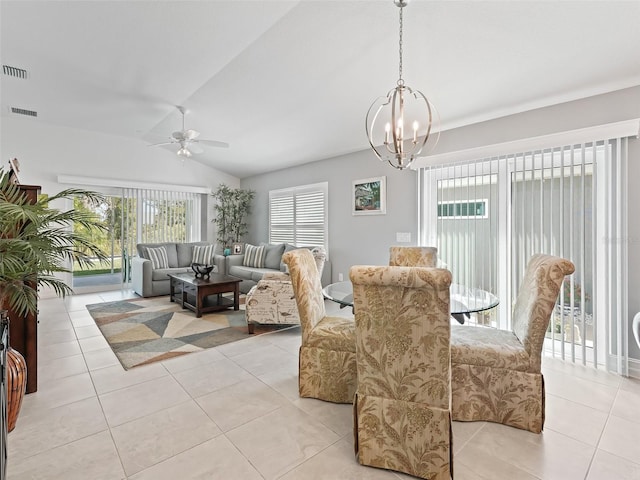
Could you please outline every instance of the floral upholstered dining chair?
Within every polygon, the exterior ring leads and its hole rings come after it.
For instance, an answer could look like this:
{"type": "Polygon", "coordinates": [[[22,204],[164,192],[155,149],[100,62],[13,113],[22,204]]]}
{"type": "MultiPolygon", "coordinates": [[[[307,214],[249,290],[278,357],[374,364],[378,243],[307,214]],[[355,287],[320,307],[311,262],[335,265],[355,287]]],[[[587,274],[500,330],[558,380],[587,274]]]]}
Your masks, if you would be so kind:
{"type": "Polygon", "coordinates": [[[529,260],[513,310],[511,331],[483,327],[453,325],[451,335],[452,390],[452,414],[455,421],[491,421],[539,433],[543,430],[545,414],[545,402],[544,381],[541,371],[541,356],[546,331],[565,276],[574,273],[574,264],[568,260],[550,255],[536,254],[529,260]]]}
{"type": "Polygon", "coordinates": [[[354,432],[356,456],[360,464],[399,471],[422,478],[434,480],[448,480],[452,477],[453,461],[450,400],[451,396],[450,371],[450,329],[449,302],[451,274],[448,270],[422,267],[355,266],[350,268],[350,277],[353,284],[356,333],[357,388],[354,404],[354,432]]]}
{"type": "Polygon", "coordinates": [[[395,246],[391,246],[389,264],[391,266],[415,266],[436,267],[437,259],[437,247],[417,247],[395,246]]]}
{"type": "Polygon", "coordinates": [[[288,266],[300,320],[302,339],[299,355],[299,393],[301,397],[309,397],[337,403],[353,403],[356,380],[355,339],[355,325],[353,319],[340,317],[327,316],[324,301],[320,279],[312,253],[305,249],[296,249],[283,254],[283,262],[288,266]]]}

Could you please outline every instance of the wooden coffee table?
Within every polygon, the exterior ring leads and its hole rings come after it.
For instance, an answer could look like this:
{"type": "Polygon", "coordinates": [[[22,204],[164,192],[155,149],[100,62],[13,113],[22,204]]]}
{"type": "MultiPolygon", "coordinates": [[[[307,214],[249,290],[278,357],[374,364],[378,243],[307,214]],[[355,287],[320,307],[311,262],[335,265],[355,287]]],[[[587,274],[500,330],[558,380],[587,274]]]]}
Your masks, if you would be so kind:
{"type": "Polygon", "coordinates": [[[242,280],[236,277],[218,274],[212,274],[208,277],[202,278],[190,273],[168,274],[170,278],[170,301],[178,303],[184,308],[190,309],[196,313],[196,317],[201,317],[202,313],[223,310],[231,307],[235,310],[239,310],[239,284],[242,280]],[[234,293],[233,301],[222,296],[221,293],[234,293]]]}

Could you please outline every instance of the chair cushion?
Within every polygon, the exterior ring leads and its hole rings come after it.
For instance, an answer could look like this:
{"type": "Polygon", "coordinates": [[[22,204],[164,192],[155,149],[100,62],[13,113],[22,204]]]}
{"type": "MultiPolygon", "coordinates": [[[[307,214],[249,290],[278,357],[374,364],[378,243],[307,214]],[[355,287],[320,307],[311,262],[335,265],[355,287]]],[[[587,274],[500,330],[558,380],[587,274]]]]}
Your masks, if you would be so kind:
{"type": "Polygon", "coordinates": [[[246,244],[245,249],[243,261],[243,266],[259,268],[265,268],[265,249],[264,245],[260,246],[255,246],[250,244],[246,244]]]}
{"type": "Polygon", "coordinates": [[[338,351],[355,352],[355,324],[353,319],[340,317],[334,317],[326,316],[319,321],[310,333],[306,346],[338,351]]]}
{"type": "Polygon", "coordinates": [[[524,347],[513,332],[491,328],[456,325],[451,325],[451,364],[464,364],[500,368],[505,368],[518,371],[528,371],[530,367],[530,359],[524,347]]]}

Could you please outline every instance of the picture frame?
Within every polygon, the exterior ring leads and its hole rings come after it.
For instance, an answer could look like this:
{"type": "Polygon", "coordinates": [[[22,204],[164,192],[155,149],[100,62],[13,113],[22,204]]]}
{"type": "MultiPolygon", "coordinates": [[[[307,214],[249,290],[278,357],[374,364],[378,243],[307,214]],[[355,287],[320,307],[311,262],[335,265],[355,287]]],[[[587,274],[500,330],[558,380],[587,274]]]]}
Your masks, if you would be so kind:
{"type": "Polygon", "coordinates": [[[236,255],[240,255],[243,254],[243,249],[244,245],[241,243],[234,243],[232,246],[232,254],[236,255]]]}
{"type": "Polygon", "coordinates": [[[386,176],[375,177],[357,180],[352,181],[351,201],[352,203],[352,215],[377,215],[386,214],[386,176]]]}
{"type": "Polygon", "coordinates": [[[10,167],[9,170],[9,178],[12,183],[20,185],[19,173],[20,169],[20,165],[18,160],[17,158],[13,158],[8,161],[10,167]]]}

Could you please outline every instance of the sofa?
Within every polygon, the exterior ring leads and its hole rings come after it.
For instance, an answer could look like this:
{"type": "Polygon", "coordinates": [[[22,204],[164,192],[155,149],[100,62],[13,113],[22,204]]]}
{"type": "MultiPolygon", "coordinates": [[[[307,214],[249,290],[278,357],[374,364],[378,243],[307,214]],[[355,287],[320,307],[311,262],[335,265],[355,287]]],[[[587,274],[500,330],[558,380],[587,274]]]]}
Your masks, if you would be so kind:
{"type": "Polygon", "coordinates": [[[168,274],[175,273],[194,272],[191,268],[192,263],[205,263],[214,265],[213,273],[225,273],[225,258],[222,254],[222,249],[216,245],[208,242],[199,242],[183,243],[168,242],[164,243],[143,243],[137,244],[137,255],[131,259],[131,277],[132,287],[135,293],[143,297],[166,295],[170,294],[170,283],[168,274]]]}
{"type": "MultiPolygon", "coordinates": [[[[281,272],[286,272],[287,268],[282,261],[282,255],[287,252],[299,248],[306,248],[283,243],[279,244],[271,244],[261,243],[260,245],[244,244],[244,253],[239,255],[230,255],[226,257],[226,274],[243,279],[240,285],[240,292],[246,294],[268,273],[281,272]],[[255,247],[264,247],[261,257],[262,263],[259,258],[256,262],[245,261],[247,254],[251,254],[255,247]]],[[[331,270],[328,262],[325,262],[322,277],[322,285],[330,284],[331,276],[331,270]]]]}

